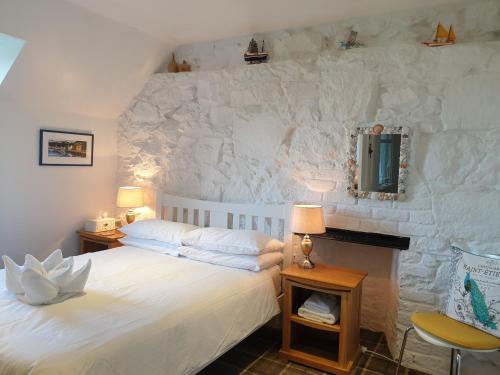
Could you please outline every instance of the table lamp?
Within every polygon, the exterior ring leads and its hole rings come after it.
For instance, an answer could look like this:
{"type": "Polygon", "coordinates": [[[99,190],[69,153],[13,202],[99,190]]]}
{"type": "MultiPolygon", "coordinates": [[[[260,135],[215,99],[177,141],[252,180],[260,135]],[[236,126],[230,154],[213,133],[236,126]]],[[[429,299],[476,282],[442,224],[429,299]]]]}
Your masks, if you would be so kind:
{"type": "Polygon", "coordinates": [[[311,234],[320,234],[326,232],[322,207],[318,205],[297,204],[292,207],[291,223],[290,227],[292,232],[300,234],[305,234],[301,243],[301,248],[305,258],[302,267],[308,269],[314,268],[314,263],[310,260],[310,255],[313,249],[313,243],[309,236],[311,234]]]}
{"type": "Polygon", "coordinates": [[[135,218],[135,213],[134,208],[136,208],[144,206],[144,199],[143,188],[141,187],[123,186],[125,187],[119,187],[117,198],[117,207],[124,208],[128,208],[126,219],[128,224],[134,222],[135,218]]]}

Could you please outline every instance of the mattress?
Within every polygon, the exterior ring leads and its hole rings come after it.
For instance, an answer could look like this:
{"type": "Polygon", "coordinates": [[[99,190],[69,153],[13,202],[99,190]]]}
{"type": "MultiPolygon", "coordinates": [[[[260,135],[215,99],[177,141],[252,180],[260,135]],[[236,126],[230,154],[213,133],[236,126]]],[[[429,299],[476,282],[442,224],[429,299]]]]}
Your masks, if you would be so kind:
{"type": "Polygon", "coordinates": [[[260,272],[268,272],[273,282],[276,297],[277,296],[279,296],[282,292],[282,285],[281,270],[279,266],[275,266],[263,271],[260,272]]]}
{"type": "Polygon", "coordinates": [[[158,375],[193,374],[279,313],[275,286],[278,273],[276,269],[260,272],[233,269],[160,254],[133,247],[125,247],[75,257],[76,268],[92,258],[92,267],[84,295],[56,304],[36,307],[19,303],[4,287],[4,270],[0,270],[0,374],[62,375],[69,374],[141,374],[158,375]]]}

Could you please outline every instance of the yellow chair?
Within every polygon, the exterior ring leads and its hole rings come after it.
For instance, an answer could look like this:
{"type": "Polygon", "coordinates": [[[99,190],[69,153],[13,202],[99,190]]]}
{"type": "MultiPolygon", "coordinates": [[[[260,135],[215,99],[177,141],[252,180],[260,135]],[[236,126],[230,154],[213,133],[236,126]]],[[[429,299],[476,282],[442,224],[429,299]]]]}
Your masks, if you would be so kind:
{"type": "Polygon", "coordinates": [[[396,371],[396,375],[398,375],[400,368],[409,332],[414,329],[422,339],[434,345],[451,348],[451,355],[450,374],[455,375],[460,375],[461,355],[461,350],[481,352],[492,352],[500,350],[500,339],[492,335],[450,318],[442,314],[435,312],[416,312],[411,317],[412,326],[408,327],[405,332],[401,348],[396,371]]]}

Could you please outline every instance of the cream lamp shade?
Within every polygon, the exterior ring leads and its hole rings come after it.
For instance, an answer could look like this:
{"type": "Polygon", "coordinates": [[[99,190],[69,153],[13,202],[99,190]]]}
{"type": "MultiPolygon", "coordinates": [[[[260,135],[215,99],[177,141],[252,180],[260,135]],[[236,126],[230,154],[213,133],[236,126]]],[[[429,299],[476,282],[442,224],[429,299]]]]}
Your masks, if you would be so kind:
{"type": "Polygon", "coordinates": [[[291,223],[290,227],[291,231],[295,233],[306,234],[320,234],[326,232],[322,207],[318,205],[297,204],[292,207],[291,219],[291,223]]]}
{"type": "Polygon", "coordinates": [[[141,187],[123,186],[125,187],[120,187],[118,192],[117,199],[117,207],[124,208],[136,208],[144,206],[144,199],[143,188],[141,187]]]}

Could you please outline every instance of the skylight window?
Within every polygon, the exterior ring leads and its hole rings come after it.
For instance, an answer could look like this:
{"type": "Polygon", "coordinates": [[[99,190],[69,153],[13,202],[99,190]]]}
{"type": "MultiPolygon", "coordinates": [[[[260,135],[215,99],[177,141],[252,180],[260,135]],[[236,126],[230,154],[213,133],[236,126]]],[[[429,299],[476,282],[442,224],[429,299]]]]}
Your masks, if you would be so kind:
{"type": "Polygon", "coordinates": [[[23,39],[16,38],[6,34],[0,33],[0,84],[1,84],[20,53],[25,43],[23,39]]]}

